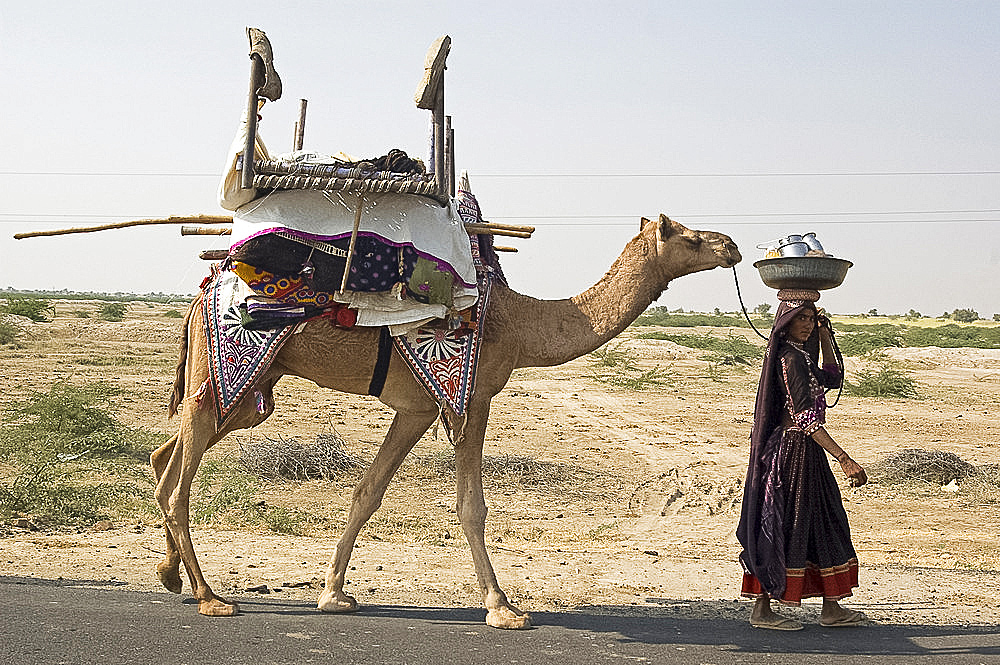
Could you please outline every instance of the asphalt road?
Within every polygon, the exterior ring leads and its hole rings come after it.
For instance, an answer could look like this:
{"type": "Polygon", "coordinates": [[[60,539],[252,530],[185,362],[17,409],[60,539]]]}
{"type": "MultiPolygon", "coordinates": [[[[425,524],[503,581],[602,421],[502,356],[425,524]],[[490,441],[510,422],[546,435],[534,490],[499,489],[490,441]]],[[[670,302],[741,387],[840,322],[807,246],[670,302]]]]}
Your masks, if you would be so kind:
{"type": "Polygon", "coordinates": [[[642,616],[623,616],[623,608],[533,613],[534,629],[527,631],[499,631],[485,626],[483,609],[374,605],[352,615],[325,615],[304,601],[265,597],[238,598],[243,613],[230,619],[198,616],[194,603],[184,596],[108,589],[107,582],[51,581],[0,576],[0,665],[71,664],[265,665],[310,663],[420,665],[516,663],[536,665],[626,663],[630,662],[696,665],[831,663],[837,665],[885,663],[1000,664],[1000,628],[993,626],[961,626],[872,625],[860,628],[828,629],[812,626],[792,634],[752,629],[745,621],[691,619],[657,615],[655,607],[642,616]]]}

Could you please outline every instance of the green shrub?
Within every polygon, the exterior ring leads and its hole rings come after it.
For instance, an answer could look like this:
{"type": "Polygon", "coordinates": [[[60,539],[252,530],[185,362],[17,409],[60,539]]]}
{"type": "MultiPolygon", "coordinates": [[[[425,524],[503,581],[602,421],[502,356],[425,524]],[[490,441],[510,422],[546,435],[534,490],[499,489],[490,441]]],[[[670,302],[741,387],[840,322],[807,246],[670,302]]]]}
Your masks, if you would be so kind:
{"type": "Polygon", "coordinates": [[[163,317],[166,318],[176,319],[183,318],[183,314],[175,310],[170,310],[164,312],[163,317]]]}
{"type": "Polygon", "coordinates": [[[659,332],[651,332],[638,334],[637,338],[667,340],[686,347],[705,350],[713,352],[706,359],[724,364],[747,364],[751,361],[762,358],[764,351],[763,347],[753,344],[740,335],[728,335],[722,338],[709,335],[671,334],[659,332]]]}
{"type": "Polygon", "coordinates": [[[613,346],[607,345],[589,354],[594,365],[590,377],[605,384],[629,390],[642,390],[669,382],[663,368],[657,367],[647,370],[641,370],[632,355],[626,350],[622,350],[623,342],[619,342],[613,346]]]}
{"type": "Polygon", "coordinates": [[[956,348],[960,347],[979,348],[1000,348],[1000,327],[959,326],[953,323],[939,326],[926,328],[918,327],[908,328],[903,337],[904,346],[917,347],[934,346],[944,348],[956,348]]]}
{"type": "Polygon", "coordinates": [[[16,344],[18,341],[21,334],[20,328],[13,322],[0,317],[0,344],[16,344]]]}
{"type": "Polygon", "coordinates": [[[103,383],[76,388],[64,382],[52,387],[48,393],[34,393],[26,400],[13,402],[4,409],[0,440],[0,519],[7,520],[17,515],[29,515],[36,524],[51,526],[84,526],[103,519],[130,518],[154,514],[147,460],[149,451],[165,440],[161,435],[126,427],[109,414],[111,399],[118,392],[103,383]]]}
{"type": "Polygon", "coordinates": [[[260,478],[229,460],[207,460],[202,463],[197,476],[198,491],[192,502],[192,521],[196,523],[209,523],[247,527],[264,527],[277,533],[300,535],[306,533],[308,526],[322,520],[303,511],[267,505],[266,501],[256,498],[261,486],[260,478]]]}
{"type": "Polygon", "coordinates": [[[901,347],[903,343],[903,332],[899,330],[871,332],[864,331],[844,333],[836,337],[836,343],[844,356],[858,356],[863,355],[873,350],[889,347],[901,347]]]}
{"type": "Polygon", "coordinates": [[[954,321],[969,323],[976,321],[980,319],[979,313],[969,307],[964,309],[957,309],[952,312],[951,317],[954,321]]]}
{"type": "Polygon", "coordinates": [[[730,316],[722,313],[712,314],[679,314],[671,313],[664,307],[654,307],[639,316],[632,325],[641,326],[655,325],[659,326],[682,327],[708,326],[719,327],[749,327],[744,317],[730,316]]]}
{"type": "Polygon", "coordinates": [[[916,383],[912,378],[891,363],[885,362],[876,369],[865,369],[858,371],[856,383],[845,379],[845,390],[849,395],[864,397],[878,397],[919,398],[916,383]]]}
{"type": "Polygon", "coordinates": [[[123,320],[128,306],[125,302],[105,302],[100,305],[97,310],[98,316],[101,320],[112,322],[119,322],[123,320]]]}
{"type": "Polygon", "coordinates": [[[0,306],[0,313],[4,313],[26,317],[36,322],[48,322],[54,314],[54,308],[51,301],[42,299],[19,296],[8,297],[4,305],[0,306]]]}

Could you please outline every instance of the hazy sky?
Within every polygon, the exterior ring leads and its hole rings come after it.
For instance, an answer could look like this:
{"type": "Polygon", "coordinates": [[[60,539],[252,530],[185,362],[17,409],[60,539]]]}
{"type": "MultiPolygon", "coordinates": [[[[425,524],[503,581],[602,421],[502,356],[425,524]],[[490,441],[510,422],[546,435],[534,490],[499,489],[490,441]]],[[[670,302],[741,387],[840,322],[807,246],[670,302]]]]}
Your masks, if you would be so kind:
{"type": "MultiPolygon", "coordinates": [[[[428,114],[412,103],[427,48],[444,33],[453,39],[446,81],[446,108],[455,129],[457,167],[467,170],[487,220],[537,226],[533,239],[507,241],[521,252],[500,257],[513,288],[544,299],[567,297],[597,282],[638,228],[639,218],[664,213],[691,227],[727,232],[746,257],[737,271],[747,306],[776,301],[751,264],[763,255],[756,245],[787,234],[815,231],[830,253],[855,261],[842,288],[825,292],[820,303],[835,313],[919,311],[931,315],[969,306],[988,318],[1000,310],[1000,1],[657,2],[408,2],[100,1],[74,3],[37,0],[0,5],[0,63],[5,95],[0,141],[6,159],[0,169],[0,288],[193,293],[209,268],[197,252],[226,245],[225,238],[181,237],[176,227],[153,227],[14,241],[15,232],[105,223],[174,214],[225,213],[216,204],[217,179],[246,98],[249,67],[246,25],[267,31],[285,96],[266,108],[260,132],[275,153],[290,149],[299,98],[309,99],[305,146],[369,158],[397,147],[426,158],[428,114]]],[[[678,279],[656,304],[706,311],[739,308],[731,269],[678,279]]]]}

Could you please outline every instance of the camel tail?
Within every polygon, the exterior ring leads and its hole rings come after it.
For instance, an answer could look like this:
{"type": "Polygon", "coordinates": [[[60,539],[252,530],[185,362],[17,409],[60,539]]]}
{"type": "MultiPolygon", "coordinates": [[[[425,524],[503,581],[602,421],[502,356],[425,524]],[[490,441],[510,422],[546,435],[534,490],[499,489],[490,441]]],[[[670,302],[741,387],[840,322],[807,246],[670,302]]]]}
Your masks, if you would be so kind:
{"type": "Polygon", "coordinates": [[[169,402],[168,411],[168,416],[172,417],[176,415],[180,404],[184,397],[186,364],[188,352],[189,328],[189,322],[195,307],[200,303],[201,297],[199,296],[192,300],[184,317],[182,335],[179,352],[179,357],[175,374],[175,378],[169,402]]]}

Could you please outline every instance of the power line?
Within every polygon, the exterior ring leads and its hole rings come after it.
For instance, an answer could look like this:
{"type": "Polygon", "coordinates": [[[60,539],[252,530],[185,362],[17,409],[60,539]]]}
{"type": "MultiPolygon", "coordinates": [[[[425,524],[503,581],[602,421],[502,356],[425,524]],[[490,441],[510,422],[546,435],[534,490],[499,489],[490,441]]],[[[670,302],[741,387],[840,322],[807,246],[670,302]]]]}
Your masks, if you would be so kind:
{"type": "MultiPolygon", "coordinates": [[[[904,213],[771,213],[767,214],[690,214],[670,214],[676,220],[698,219],[721,219],[725,225],[745,226],[756,225],[780,225],[801,224],[804,217],[819,217],[895,215],[904,213]],[[762,217],[790,217],[795,219],[758,219],[762,217]]],[[[536,227],[574,226],[580,227],[633,226],[643,215],[610,215],[596,216],[592,215],[538,216],[502,216],[489,216],[492,221],[532,221],[536,227]]],[[[960,219],[927,218],[879,219],[810,219],[808,223],[819,226],[845,224],[883,225],[892,224],[912,224],[917,225],[940,224],[971,224],[1000,222],[1000,218],[988,218],[981,217],[960,219]]],[[[80,214],[20,215],[13,213],[0,213],[0,224],[43,224],[76,219],[108,219],[141,218],[141,215],[84,215],[80,214]],[[43,217],[46,219],[28,219],[28,217],[43,217]]],[[[979,212],[999,212],[989,210],[979,212]]]]}
{"type": "MultiPolygon", "coordinates": [[[[862,211],[788,212],[749,213],[670,213],[676,217],[693,218],[801,217],[883,216],[942,215],[976,215],[1000,213],[1000,209],[963,209],[945,210],[930,210],[862,211]]],[[[636,213],[631,214],[597,215],[520,215],[490,216],[495,219],[632,219],[649,215],[651,213],[636,213]]],[[[0,213],[0,217],[33,218],[110,218],[140,217],[144,215],[70,213],[0,213]]]]}
{"type": "MultiPolygon", "coordinates": [[[[965,170],[963,171],[882,171],[780,172],[712,172],[685,173],[679,172],[658,172],[608,173],[604,172],[500,173],[487,172],[474,174],[476,178],[496,178],[500,179],[515,178],[529,179],[540,178],[757,178],[780,177],[888,177],[911,176],[971,176],[1000,175],[1000,170],[965,170]]],[[[0,176],[59,177],[209,177],[220,178],[220,172],[204,173],[160,172],[88,172],[66,171],[0,171],[0,176]]]]}

